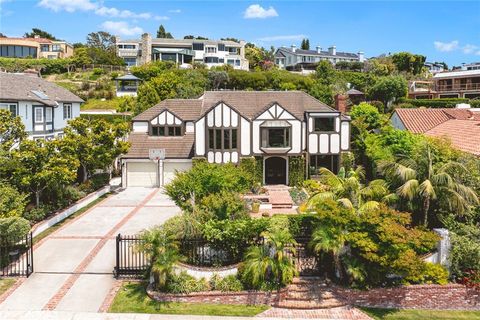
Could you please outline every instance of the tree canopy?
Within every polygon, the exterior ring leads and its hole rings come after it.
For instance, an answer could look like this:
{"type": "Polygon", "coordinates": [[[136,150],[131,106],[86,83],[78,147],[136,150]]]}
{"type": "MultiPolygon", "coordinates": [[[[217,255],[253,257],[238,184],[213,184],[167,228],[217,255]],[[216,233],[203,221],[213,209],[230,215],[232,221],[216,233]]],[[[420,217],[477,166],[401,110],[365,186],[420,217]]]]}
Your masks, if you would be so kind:
{"type": "Polygon", "coordinates": [[[171,33],[170,32],[166,32],[165,27],[162,25],[160,25],[157,31],[156,37],[159,38],[167,38],[172,39],[173,37],[171,33]]]}
{"type": "Polygon", "coordinates": [[[38,28],[32,28],[32,31],[30,32],[26,32],[24,35],[24,37],[29,38],[35,38],[33,37],[38,36],[41,38],[49,39],[51,40],[58,41],[61,39],[58,39],[51,34],[45,31],[38,28]]]}

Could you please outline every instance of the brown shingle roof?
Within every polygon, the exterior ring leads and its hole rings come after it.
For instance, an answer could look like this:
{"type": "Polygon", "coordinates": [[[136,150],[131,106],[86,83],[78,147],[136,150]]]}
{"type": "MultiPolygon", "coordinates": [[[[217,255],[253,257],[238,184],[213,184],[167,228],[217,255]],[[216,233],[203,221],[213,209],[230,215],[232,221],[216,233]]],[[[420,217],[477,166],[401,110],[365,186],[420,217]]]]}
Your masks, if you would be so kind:
{"type": "Polygon", "coordinates": [[[129,152],[125,155],[121,157],[126,158],[149,158],[149,149],[158,149],[165,148],[166,158],[191,158],[193,155],[194,134],[189,134],[179,137],[163,137],[149,136],[145,133],[132,133],[129,137],[129,141],[131,145],[129,152]]]}
{"type": "Polygon", "coordinates": [[[169,110],[185,121],[197,120],[220,102],[224,102],[238,111],[243,116],[251,120],[257,116],[273,103],[277,103],[299,119],[303,119],[304,112],[308,111],[313,112],[337,112],[336,110],[307,94],[301,91],[206,91],[203,96],[198,99],[171,99],[165,100],[135,117],[132,121],[150,121],[162,112],[167,109],[169,110]]]}
{"type": "Polygon", "coordinates": [[[270,105],[276,102],[296,117],[302,119],[305,111],[328,112],[337,111],[309,95],[301,91],[206,91],[203,96],[203,102],[202,115],[204,114],[219,102],[222,101],[234,108],[243,116],[249,119],[254,119],[261,112],[270,105]]]}
{"type": "Polygon", "coordinates": [[[406,128],[413,133],[423,133],[451,119],[465,120],[472,119],[480,120],[480,114],[477,114],[467,109],[439,109],[441,108],[430,109],[418,108],[406,109],[399,108],[394,110],[406,128]]]}
{"type": "Polygon", "coordinates": [[[169,99],[160,102],[156,105],[133,118],[133,121],[149,121],[156,117],[162,112],[167,109],[185,121],[193,121],[199,118],[202,107],[202,100],[194,99],[169,99]]]}
{"type": "Polygon", "coordinates": [[[480,121],[474,120],[463,120],[451,119],[424,133],[427,135],[438,137],[445,137],[449,139],[455,147],[465,152],[471,153],[480,157],[480,121]]]}
{"type": "Polygon", "coordinates": [[[45,105],[54,106],[56,105],[55,101],[62,102],[83,102],[83,100],[68,90],[51,82],[49,82],[39,77],[33,75],[17,74],[0,72],[0,100],[10,100],[17,101],[21,100],[30,101],[35,101],[45,105]],[[48,97],[47,99],[43,99],[32,92],[33,91],[40,91],[48,97]]]}

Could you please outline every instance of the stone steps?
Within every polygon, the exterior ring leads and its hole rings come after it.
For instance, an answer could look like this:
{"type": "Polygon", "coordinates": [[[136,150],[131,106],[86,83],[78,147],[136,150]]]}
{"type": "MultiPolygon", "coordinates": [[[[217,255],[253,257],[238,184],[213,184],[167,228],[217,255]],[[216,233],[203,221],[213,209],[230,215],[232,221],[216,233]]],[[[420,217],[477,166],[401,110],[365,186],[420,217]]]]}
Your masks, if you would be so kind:
{"type": "Polygon", "coordinates": [[[319,277],[302,277],[298,278],[294,278],[293,283],[288,286],[286,295],[279,301],[276,307],[280,308],[295,309],[324,309],[340,307],[347,305],[340,298],[336,296],[335,292],[330,289],[332,288],[319,277]]]}

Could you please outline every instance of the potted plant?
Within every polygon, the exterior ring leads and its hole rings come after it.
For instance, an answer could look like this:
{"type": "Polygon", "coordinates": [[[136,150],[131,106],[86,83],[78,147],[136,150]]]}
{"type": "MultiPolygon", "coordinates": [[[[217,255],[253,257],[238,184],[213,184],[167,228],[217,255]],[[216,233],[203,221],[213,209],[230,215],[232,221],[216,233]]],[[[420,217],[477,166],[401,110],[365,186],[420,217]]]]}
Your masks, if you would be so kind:
{"type": "Polygon", "coordinates": [[[254,201],[256,202],[253,202],[251,208],[252,206],[252,212],[254,213],[258,213],[260,208],[260,203],[258,201],[254,201]]]}

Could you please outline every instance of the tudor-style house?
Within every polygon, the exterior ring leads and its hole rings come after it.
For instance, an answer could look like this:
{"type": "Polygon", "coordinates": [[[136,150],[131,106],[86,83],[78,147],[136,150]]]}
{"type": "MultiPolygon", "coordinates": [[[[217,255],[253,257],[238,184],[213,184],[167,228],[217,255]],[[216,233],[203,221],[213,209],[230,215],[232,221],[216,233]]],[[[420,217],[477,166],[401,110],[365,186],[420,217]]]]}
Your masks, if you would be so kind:
{"type": "Polygon", "coordinates": [[[257,157],[263,165],[263,183],[268,184],[288,184],[289,160],[293,157],[305,156],[306,174],[318,172],[317,168],[326,167],[337,172],[341,152],[349,150],[350,140],[350,118],[344,115],[307,94],[299,91],[207,91],[198,99],[169,99],[161,102],[133,119],[133,131],[130,135],[131,149],[122,159],[123,170],[122,179],[123,186],[161,186],[167,184],[175,175],[176,171],[188,170],[192,164],[192,158],[203,158],[212,163],[237,163],[244,157],[257,157]],[[165,160],[150,160],[148,151],[152,149],[165,149],[165,160]]]}
{"type": "Polygon", "coordinates": [[[28,73],[20,74],[0,72],[0,109],[4,109],[8,110],[15,116],[19,116],[24,125],[29,138],[33,139],[44,138],[49,139],[62,135],[68,121],[79,116],[80,112],[80,105],[84,100],[64,88],[40,78],[37,73],[28,73]]]}

